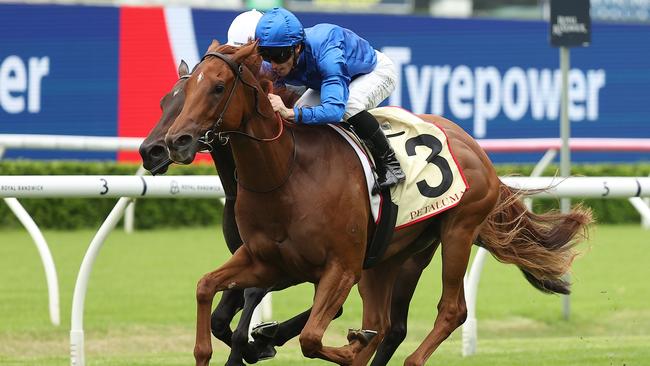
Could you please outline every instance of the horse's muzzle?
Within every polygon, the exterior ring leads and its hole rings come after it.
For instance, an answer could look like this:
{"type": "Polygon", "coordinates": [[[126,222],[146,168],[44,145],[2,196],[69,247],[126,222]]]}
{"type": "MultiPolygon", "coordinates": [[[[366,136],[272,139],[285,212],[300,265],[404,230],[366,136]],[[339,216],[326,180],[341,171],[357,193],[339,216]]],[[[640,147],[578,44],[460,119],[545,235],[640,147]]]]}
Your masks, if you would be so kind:
{"type": "Polygon", "coordinates": [[[156,174],[164,174],[167,170],[168,164],[161,164],[166,161],[169,160],[169,156],[167,148],[163,141],[157,143],[147,144],[144,143],[140,146],[139,151],[141,158],[142,158],[143,166],[146,170],[151,172],[154,168],[158,167],[156,174]],[[164,165],[164,168],[161,167],[164,165]]]}
{"type": "Polygon", "coordinates": [[[169,157],[175,162],[181,164],[189,164],[193,161],[197,151],[197,143],[193,136],[186,134],[180,134],[182,135],[172,136],[168,135],[165,140],[166,143],[169,150],[169,157]]]}

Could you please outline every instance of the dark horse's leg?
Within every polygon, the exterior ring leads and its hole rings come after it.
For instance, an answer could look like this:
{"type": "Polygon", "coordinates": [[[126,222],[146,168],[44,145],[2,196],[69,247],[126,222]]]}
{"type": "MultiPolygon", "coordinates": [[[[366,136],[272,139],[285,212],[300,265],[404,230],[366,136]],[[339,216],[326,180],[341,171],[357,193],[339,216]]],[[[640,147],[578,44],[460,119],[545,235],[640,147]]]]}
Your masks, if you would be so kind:
{"type": "MultiPolygon", "coordinates": [[[[276,354],[275,346],[281,346],[291,339],[299,335],[301,331],[304,327],[311,313],[311,308],[275,326],[274,335],[267,335],[262,332],[257,332],[253,331],[253,335],[254,341],[249,343],[243,354],[245,360],[249,363],[255,363],[260,360],[271,358],[276,354]]],[[[333,319],[335,319],[341,316],[344,308],[340,308],[333,319]]],[[[267,326],[272,327],[272,323],[267,323],[267,326]]]]}
{"type": "Polygon", "coordinates": [[[435,243],[426,249],[410,257],[400,268],[393,290],[391,300],[390,326],[388,331],[383,340],[379,345],[371,366],[387,365],[394,353],[405,338],[407,333],[407,323],[409,307],[417,284],[423,271],[429,264],[439,244],[435,243]]]}
{"type": "Polygon", "coordinates": [[[232,343],[231,341],[233,333],[230,327],[230,323],[238,311],[244,307],[244,290],[239,289],[230,290],[224,291],[220,301],[211,316],[211,331],[214,336],[230,347],[232,347],[232,343]]]}
{"type": "MultiPolygon", "coordinates": [[[[297,336],[304,327],[311,313],[311,308],[278,325],[277,334],[272,338],[267,338],[257,337],[254,343],[259,347],[265,343],[273,344],[275,346],[282,346],[289,340],[297,336]]],[[[334,320],[343,314],[343,308],[340,308],[334,317],[334,320]]]]}
{"type": "MultiPolygon", "coordinates": [[[[232,339],[231,353],[226,364],[228,366],[242,365],[241,360],[242,356],[249,363],[255,363],[261,359],[265,359],[273,357],[276,352],[273,346],[280,346],[300,334],[310,315],[311,309],[308,310],[278,325],[274,336],[268,337],[260,334],[255,338],[254,342],[248,342],[248,331],[254,309],[268,292],[266,289],[256,288],[248,288],[244,292],[245,305],[237,328],[233,334],[232,339]]],[[[342,307],[337,313],[335,318],[339,317],[342,313],[342,307]]]]}
{"type": "MultiPolygon", "coordinates": [[[[220,301],[211,316],[211,330],[213,335],[231,348],[231,341],[233,333],[230,327],[230,323],[235,315],[244,305],[244,297],[243,299],[244,290],[241,289],[225,290],[220,301]]],[[[242,242],[234,216],[234,210],[235,198],[232,196],[225,199],[222,221],[222,228],[224,237],[227,245],[232,254],[242,245],[242,242]]],[[[220,177],[223,183],[224,177],[220,177]]]]}
{"type": "Polygon", "coordinates": [[[259,288],[248,288],[244,290],[244,306],[240,320],[237,327],[232,335],[231,351],[225,366],[237,366],[244,365],[242,361],[243,356],[249,364],[257,362],[259,357],[255,349],[251,347],[247,347],[248,343],[248,333],[249,327],[255,308],[262,300],[268,291],[267,289],[259,288]]]}

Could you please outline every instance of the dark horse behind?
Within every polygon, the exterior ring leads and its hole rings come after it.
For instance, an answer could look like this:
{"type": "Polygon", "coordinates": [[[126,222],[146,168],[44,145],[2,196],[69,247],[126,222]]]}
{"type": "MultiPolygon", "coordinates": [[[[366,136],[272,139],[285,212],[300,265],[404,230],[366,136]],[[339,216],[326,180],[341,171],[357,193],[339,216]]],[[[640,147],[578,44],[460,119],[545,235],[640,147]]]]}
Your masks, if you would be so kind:
{"type": "Polygon", "coordinates": [[[568,284],[560,278],[568,271],[575,256],[573,248],[576,236],[591,220],[589,212],[578,208],[568,214],[548,213],[539,216],[528,211],[519,199],[521,195],[500,182],[487,156],[477,143],[457,125],[440,117],[425,115],[419,117],[443,128],[449,139],[449,143],[470,187],[457,206],[437,216],[395,232],[392,242],[378,265],[364,271],[362,265],[366,244],[373,227],[363,173],[353,150],[330,127],[285,125],[274,113],[258,79],[244,64],[257,51],[254,42],[226,57],[222,47],[212,47],[184,85],[185,100],[182,110],[167,133],[166,142],[171,158],[178,163],[189,164],[202,147],[201,138],[229,139],[238,178],[235,217],[244,243],[225,264],[202,278],[197,285],[197,332],[194,353],[197,365],[208,365],[212,352],[210,337],[210,311],[213,298],[217,291],[249,287],[272,288],[303,282],[316,283],[313,306],[306,324],[299,335],[304,356],[321,358],[340,364],[366,365],[389,328],[392,292],[403,263],[418,251],[441,244],[443,288],[433,329],[414,353],[405,360],[405,365],[423,365],[444,339],[466,319],[463,279],[473,243],[478,242],[501,261],[517,265],[535,287],[546,292],[569,293],[568,284]],[[361,331],[348,334],[349,343],[339,348],[322,345],[324,331],[341,307],[353,285],[357,284],[363,303],[362,328],[375,330],[379,334],[370,341],[361,331]]]}

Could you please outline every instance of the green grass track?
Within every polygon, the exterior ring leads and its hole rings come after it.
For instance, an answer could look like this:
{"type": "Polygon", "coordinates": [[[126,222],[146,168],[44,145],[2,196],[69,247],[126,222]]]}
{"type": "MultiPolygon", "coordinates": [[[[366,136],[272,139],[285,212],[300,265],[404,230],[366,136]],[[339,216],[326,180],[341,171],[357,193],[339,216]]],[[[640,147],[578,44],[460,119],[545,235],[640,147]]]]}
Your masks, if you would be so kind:
{"type": "MultiPolygon", "coordinates": [[[[576,260],[572,277],[574,284],[571,299],[571,320],[562,319],[561,297],[541,294],[528,285],[515,267],[502,264],[491,258],[487,260],[479,288],[478,303],[479,342],[477,355],[465,358],[461,356],[460,331],[455,332],[432,357],[429,364],[451,366],[497,365],[650,366],[650,233],[637,226],[600,226],[593,229],[588,243],[579,248],[585,253],[576,260]]],[[[92,273],[86,300],[84,317],[86,364],[116,366],[191,365],[195,322],[195,286],[201,275],[215,268],[227,258],[228,254],[219,228],[142,231],[129,235],[117,230],[111,234],[101,251],[92,273]]],[[[36,248],[25,230],[0,231],[0,365],[52,366],[69,364],[69,336],[71,303],[74,283],[84,253],[93,236],[93,231],[46,231],[44,235],[50,246],[58,272],[61,297],[61,327],[54,327],[49,320],[45,275],[36,248]]],[[[408,337],[399,349],[391,365],[401,365],[405,357],[416,348],[432,326],[440,293],[440,257],[438,253],[422,278],[412,303],[408,337]]],[[[310,307],[313,290],[312,285],[301,285],[273,295],[273,319],[282,321],[310,307]]],[[[343,345],[347,328],[360,326],[361,308],[358,293],[354,289],[344,308],[344,315],[332,323],[324,339],[327,345],[343,345]]],[[[276,358],[261,365],[319,365],[325,362],[303,358],[297,342],[293,340],[279,350],[276,358]]],[[[225,346],[215,340],[214,365],[223,365],[227,354],[225,346]]]]}

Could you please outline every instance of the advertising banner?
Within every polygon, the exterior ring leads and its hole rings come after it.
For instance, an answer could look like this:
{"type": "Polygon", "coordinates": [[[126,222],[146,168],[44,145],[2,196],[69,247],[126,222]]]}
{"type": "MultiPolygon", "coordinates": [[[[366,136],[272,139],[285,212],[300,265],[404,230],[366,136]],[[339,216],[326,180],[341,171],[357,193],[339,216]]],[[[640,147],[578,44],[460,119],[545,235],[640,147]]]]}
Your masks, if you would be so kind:
{"type": "MultiPolygon", "coordinates": [[[[90,8],[71,6],[34,6],[0,5],[0,107],[0,133],[63,134],[110,136],[117,136],[118,56],[118,35],[119,8],[90,8]]],[[[50,156],[50,152],[33,152],[28,157],[37,158],[50,156]]],[[[57,157],[77,157],[79,153],[58,152],[57,157]]],[[[90,154],[98,158],[114,158],[115,154],[90,154]]],[[[25,154],[18,151],[8,151],[7,156],[25,154]]]]}
{"type": "MultiPolygon", "coordinates": [[[[140,137],[145,135],[160,116],[159,100],[177,80],[176,70],[181,59],[194,66],[213,38],[225,43],[228,25],[238,12],[176,8],[107,8],[99,7],[2,5],[0,12],[0,133],[34,133],[140,137]]],[[[557,50],[548,44],[549,23],[541,21],[524,21],[440,19],[416,16],[318,13],[296,13],[306,27],[325,22],[337,24],[355,31],[392,59],[398,69],[399,87],[384,104],[401,106],[414,112],[439,114],[457,123],[476,138],[526,138],[559,136],[560,74],[557,50]]],[[[637,41],[650,38],[650,26],[593,22],[591,47],[573,49],[569,79],[569,115],[573,137],[619,137],[650,138],[650,43],[637,41]]],[[[576,160],[650,160],[647,154],[583,154],[573,155],[576,160]]],[[[541,154],[508,154],[495,161],[535,161],[541,154]]],[[[10,151],[7,156],[42,157],[46,153],[10,151]]],[[[103,157],[137,160],[137,154],[99,154],[103,157]]],[[[47,157],[90,156],[78,153],[48,152],[47,157]]]]}

